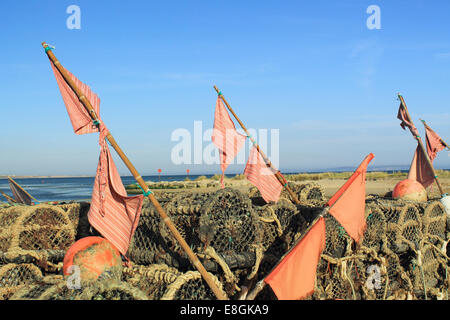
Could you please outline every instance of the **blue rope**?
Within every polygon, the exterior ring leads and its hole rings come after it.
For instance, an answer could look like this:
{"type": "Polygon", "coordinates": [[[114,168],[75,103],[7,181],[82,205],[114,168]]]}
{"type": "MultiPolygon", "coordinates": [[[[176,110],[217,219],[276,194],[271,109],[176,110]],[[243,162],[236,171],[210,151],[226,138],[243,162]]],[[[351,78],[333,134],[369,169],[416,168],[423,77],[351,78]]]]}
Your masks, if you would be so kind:
{"type": "Polygon", "coordinates": [[[146,196],[150,196],[149,195],[153,193],[149,190],[146,192],[144,190],[140,185],[141,184],[137,183],[138,186],[142,191],[145,197],[146,196]]]}

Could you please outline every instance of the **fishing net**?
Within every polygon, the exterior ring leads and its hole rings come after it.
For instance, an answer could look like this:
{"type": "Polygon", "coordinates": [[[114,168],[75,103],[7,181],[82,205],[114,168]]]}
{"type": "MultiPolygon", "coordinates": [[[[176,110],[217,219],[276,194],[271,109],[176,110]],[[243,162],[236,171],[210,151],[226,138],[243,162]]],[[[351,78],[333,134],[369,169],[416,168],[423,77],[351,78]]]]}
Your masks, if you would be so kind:
{"type": "Polygon", "coordinates": [[[366,229],[364,233],[362,241],[362,245],[373,250],[377,252],[382,250],[387,243],[387,238],[386,234],[387,228],[387,222],[384,214],[382,210],[377,206],[373,204],[368,204],[366,207],[367,214],[366,223],[366,229]]]}
{"type": "Polygon", "coordinates": [[[205,248],[211,246],[218,253],[237,253],[253,251],[255,247],[260,241],[262,235],[259,228],[259,219],[252,207],[250,200],[239,191],[229,188],[224,188],[212,194],[202,209],[202,213],[199,220],[198,236],[205,248]]]}
{"type": "Polygon", "coordinates": [[[5,252],[9,252],[32,253],[36,251],[55,250],[67,250],[75,240],[76,229],[68,216],[67,212],[57,206],[42,204],[34,206],[14,206],[9,208],[3,209],[1,213],[0,244],[0,251],[5,252]]]}
{"type": "Polygon", "coordinates": [[[422,218],[423,224],[423,234],[427,236],[433,243],[437,243],[442,240],[446,238],[447,220],[447,216],[444,207],[440,201],[431,201],[426,207],[422,218]]]}
{"type": "Polygon", "coordinates": [[[129,284],[139,289],[146,294],[149,300],[160,300],[171,283],[175,282],[178,277],[181,273],[176,269],[163,264],[159,265],[141,266],[135,266],[131,268],[125,268],[123,272],[124,280],[129,284]]]}
{"type": "MultiPolygon", "coordinates": [[[[216,298],[214,294],[209,287],[204,281],[201,276],[199,272],[195,271],[190,271],[178,276],[175,281],[168,285],[166,291],[160,300],[215,300],[216,298]]],[[[222,284],[214,275],[210,274],[213,280],[219,289],[222,290],[222,284]]],[[[226,296],[226,293],[222,291],[225,296],[226,296]]]]}
{"type": "Polygon", "coordinates": [[[22,287],[27,284],[33,283],[43,278],[42,271],[38,267],[33,264],[12,264],[8,264],[0,266],[0,300],[4,300],[8,299],[17,291],[22,287]]]}
{"type": "Polygon", "coordinates": [[[134,262],[141,265],[160,264],[165,264],[178,267],[179,263],[170,253],[169,248],[163,246],[165,242],[161,235],[160,228],[161,219],[155,208],[148,198],[144,198],[139,222],[132,239],[127,253],[128,257],[134,262]]]}
{"type": "MultiPolygon", "coordinates": [[[[313,183],[302,184],[295,182],[288,182],[288,186],[297,197],[301,204],[323,204],[325,197],[323,188],[318,184],[313,182],[313,183]]],[[[248,194],[254,205],[262,205],[266,204],[259,191],[256,187],[253,186],[249,189],[248,194]]],[[[287,190],[287,188],[283,188],[280,194],[280,199],[285,199],[295,203],[291,196],[287,190]]]]}
{"type": "Polygon", "coordinates": [[[82,289],[82,293],[80,295],[80,300],[149,300],[146,294],[137,288],[123,281],[113,280],[105,280],[103,281],[98,281],[94,282],[89,286],[82,289]]]}

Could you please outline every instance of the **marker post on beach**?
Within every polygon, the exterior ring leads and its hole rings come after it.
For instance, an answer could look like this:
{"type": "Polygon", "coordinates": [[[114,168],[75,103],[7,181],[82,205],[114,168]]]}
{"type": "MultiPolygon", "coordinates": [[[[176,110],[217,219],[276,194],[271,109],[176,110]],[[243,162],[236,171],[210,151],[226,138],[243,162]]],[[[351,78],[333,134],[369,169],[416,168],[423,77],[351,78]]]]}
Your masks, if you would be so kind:
{"type": "MultiPolygon", "coordinates": [[[[196,255],[181,235],[172,221],[153,194],[138,172],[122,150],[118,145],[110,132],[106,137],[110,144],[116,151],[145,193],[159,214],[166,225],[188,256],[191,262],[198,271],[209,286],[216,297],[220,300],[228,300],[228,298],[224,292],[218,287],[211,276],[206,270],[196,255]]],[[[51,50],[47,49],[48,45],[43,41],[42,45],[46,51],[47,55],[51,61],[77,96],[79,100],[87,110],[93,121],[98,121],[98,117],[89,101],[71,79],[51,50]]]]}
{"type": "Polygon", "coordinates": [[[289,194],[296,204],[300,203],[296,195],[288,185],[287,181],[278,169],[274,168],[271,162],[260,148],[259,146],[247,130],[245,126],[233,110],[219,89],[214,85],[214,88],[219,96],[233,115],[240,125],[257,150],[261,155],[267,166],[271,168],[276,171],[275,174],[276,177],[282,186],[285,187],[289,194]]]}

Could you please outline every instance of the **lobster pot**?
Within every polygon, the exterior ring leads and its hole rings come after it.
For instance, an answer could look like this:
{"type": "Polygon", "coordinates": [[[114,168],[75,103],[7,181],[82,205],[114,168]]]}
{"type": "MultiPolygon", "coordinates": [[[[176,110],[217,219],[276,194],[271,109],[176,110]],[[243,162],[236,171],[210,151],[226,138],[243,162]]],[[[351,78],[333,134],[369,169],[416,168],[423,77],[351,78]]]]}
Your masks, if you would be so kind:
{"type": "Polygon", "coordinates": [[[445,283],[447,280],[446,272],[447,262],[439,252],[430,244],[424,244],[417,253],[417,254],[411,262],[409,271],[415,296],[421,299],[425,299],[425,289],[428,294],[428,299],[433,298],[431,292],[437,292],[431,289],[436,288],[445,288],[445,283]]]}
{"type": "Polygon", "coordinates": [[[386,232],[387,224],[386,219],[383,212],[379,208],[379,207],[373,204],[366,205],[367,214],[366,221],[366,229],[364,233],[362,241],[362,245],[368,248],[372,249],[376,252],[379,252],[386,245],[387,241],[386,232]]]}
{"type": "Polygon", "coordinates": [[[203,207],[199,221],[198,237],[204,248],[211,246],[218,254],[253,252],[261,241],[262,234],[259,228],[259,220],[257,214],[253,209],[250,199],[238,191],[230,188],[224,188],[213,193],[203,207]]]}
{"type": "Polygon", "coordinates": [[[176,281],[176,280],[181,273],[176,269],[162,264],[161,265],[139,266],[135,266],[132,268],[128,268],[124,269],[124,281],[125,281],[132,286],[137,288],[143,292],[147,296],[149,300],[160,300],[169,285],[176,281]]]}
{"type": "Polygon", "coordinates": [[[16,206],[4,209],[0,213],[2,217],[0,220],[0,251],[5,252],[19,252],[24,253],[36,251],[55,250],[67,250],[75,240],[76,230],[66,211],[57,206],[42,204],[34,206],[16,206]]]}
{"type": "MultiPolygon", "coordinates": [[[[161,300],[216,300],[214,293],[210,290],[209,286],[205,283],[198,271],[189,271],[185,273],[180,275],[179,275],[175,281],[169,284],[161,300]]],[[[222,284],[214,275],[210,274],[210,275],[217,286],[223,293],[226,297],[226,295],[222,288],[222,284]]]]}
{"type": "Polygon", "coordinates": [[[102,281],[97,281],[82,290],[80,297],[81,300],[149,300],[146,294],[137,288],[123,281],[113,280],[104,280],[102,281]]]}
{"type": "Polygon", "coordinates": [[[165,242],[161,235],[160,226],[160,217],[153,205],[146,197],[144,200],[138,225],[131,241],[127,254],[132,261],[140,265],[163,264],[178,266],[178,262],[171,253],[170,248],[164,245],[165,242]]]}
{"type": "Polygon", "coordinates": [[[19,264],[9,263],[11,264],[6,264],[0,267],[0,300],[6,300],[10,298],[13,294],[24,286],[28,284],[32,284],[37,282],[43,278],[43,275],[40,269],[36,266],[32,264],[19,264]]]}
{"type": "Polygon", "coordinates": [[[447,216],[443,204],[439,201],[430,201],[424,210],[423,219],[423,233],[432,243],[437,244],[446,240],[447,216]]]}
{"type": "Polygon", "coordinates": [[[14,294],[11,298],[11,300],[80,300],[80,296],[82,292],[82,288],[70,288],[67,281],[60,275],[53,275],[44,277],[39,283],[32,283],[24,286],[14,294]]]}
{"type": "MultiPolygon", "coordinates": [[[[323,204],[325,199],[324,190],[319,184],[315,183],[311,183],[303,184],[296,182],[288,182],[288,186],[297,197],[301,204],[323,204]]],[[[254,205],[262,206],[266,204],[259,191],[256,187],[252,186],[249,190],[248,195],[252,201],[254,205]]],[[[295,204],[294,200],[289,193],[284,187],[280,195],[280,199],[285,199],[295,204]]]]}

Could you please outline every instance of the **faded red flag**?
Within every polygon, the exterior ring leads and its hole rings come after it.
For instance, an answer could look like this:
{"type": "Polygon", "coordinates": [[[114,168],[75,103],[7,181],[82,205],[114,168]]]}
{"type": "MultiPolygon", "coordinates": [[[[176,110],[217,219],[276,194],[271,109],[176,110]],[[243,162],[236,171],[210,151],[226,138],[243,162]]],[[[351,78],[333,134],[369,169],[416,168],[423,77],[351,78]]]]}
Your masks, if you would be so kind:
{"type": "Polygon", "coordinates": [[[413,158],[408,175],[408,179],[415,180],[422,184],[426,188],[432,184],[435,178],[433,172],[428,163],[425,157],[424,153],[420,147],[420,145],[418,145],[415,151],[413,158]]]}
{"type": "Polygon", "coordinates": [[[405,131],[407,126],[408,128],[414,137],[418,137],[419,135],[419,133],[417,129],[414,125],[414,124],[410,122],[407,112],[403,104],[401,102],[400,105],[398,112],[397,118],[402,121],[400,124],[401,128],[402,127],[405,131]]]}
{"type": "Polygon", "coordinates": [[[245,142],[246,136],[243,135],[237,132],[235,126],[222,102],[220,97],[217,98],[215,113],[214,124],[212,137],[212,141],[218,148],[220,152],[220,158],[222,174],[221,181],[222,189],[224,186],[224,172],[228,166],[239,152],[245,142]]]}
{"type": "Polygon", "coordinates": [[[429,157],[431,162],[436,158],[438,152],[446,148],[445,144],[443,144],[442,140],[438,134],[434,132],[431,128],[426,125],[425,124],[426,138],[426,144],[428,156],[429,157]]]}
{"type": "Polygon", "coordinates": [[[317,266],[321,254],[325,247],[325,243],[326,239],[324,218],[320,218],[304,237],[280,262],[268,276],[263,281],[270,286],[279,300],[296,300],[305,298],[314,292],[317,266]]]}
{"type": "Polygon", "coordinates": [[[358,243],[361,238],[366,228],[365,211],[365,182],[367,167],[374,156],[371,152],[362,162],[352,175],[347,181],[326,204],[330,207],[329,212],[332,216],[333,215],[351,237],[358,243]]]}
{"type": "MultiPolygon", "coordinates": [[[[61,74],[51,61],[51,65],[54,73],[64,102],[72,124],[74,132],[79,135],[96,132],[99,132],[98,126],[94,125],[91,117],[75,93],[67,83],[61,74]]],[[[79,80],[71,73],[65,69],[64,69],[89,101],[94,109],[99,118],[100,99],[96,94],[92,92],[90,88],[79,80]]]]}
{"type": "Polygon", "coordinates": [[[91,225],[115,246],[125,256],[130,242],[138,224],[143,201],[143,195],[129,197],[123,185],[119,174],[111,156],[107,143],[105,139],[108,132],[107,128],[101,123],[101,131],[99,141],[101,151],[94,184],[90,209],[88,215],[88,219],[91,225]]]}
{"type": "Polygon", "coordinates": [[[278,180],[275,175],[275,171],[268,167],[261,155],[258,151],[254,145],[250,152],[250,153],[244,172],[244,174],[249,181],[258,188],[263,198],[266,202],[272,201],[277,202],[283,187],[278,180]]]}

